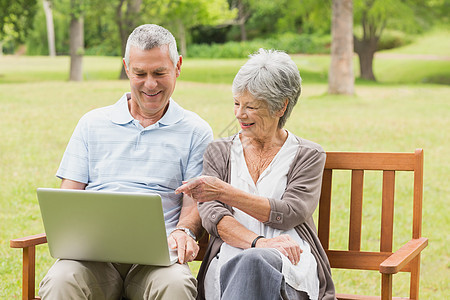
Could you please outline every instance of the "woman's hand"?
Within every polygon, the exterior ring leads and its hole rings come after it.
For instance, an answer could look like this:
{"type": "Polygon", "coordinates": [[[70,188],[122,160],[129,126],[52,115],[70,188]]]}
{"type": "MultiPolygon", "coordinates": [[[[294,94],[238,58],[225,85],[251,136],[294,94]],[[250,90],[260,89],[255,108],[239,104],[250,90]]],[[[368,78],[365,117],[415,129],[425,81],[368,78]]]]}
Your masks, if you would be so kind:
{"type": "Polygon", "coordinates": [[[296,265],[299,262],[301,253],[303,252],[298,243],[288,235],[284,234],[273,238],[265,238],[259,239],[256,243],[256,248],[274,248],[278,250],[290,260],[292,264],[296,265]]]}
{"type": "Polygon", "coordinates": [[[194,178],[190,179],[187,181],[183,181],[183,185],[176,189],[175,194],[183,193],[189,196],[199,202],[206,202],[210,201],[219,200],[219,198],[224,192],[228,184],[215,177],[209,176],[201,176],[194,178]]]}

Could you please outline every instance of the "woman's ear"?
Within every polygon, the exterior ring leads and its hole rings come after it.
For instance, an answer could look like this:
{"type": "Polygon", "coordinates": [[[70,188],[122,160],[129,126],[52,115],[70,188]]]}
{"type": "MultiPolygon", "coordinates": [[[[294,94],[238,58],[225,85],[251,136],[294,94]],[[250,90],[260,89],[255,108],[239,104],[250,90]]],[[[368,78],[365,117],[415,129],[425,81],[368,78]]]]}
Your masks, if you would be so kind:
{"type": "Polygon", "coordinates": [[[285,99],[285,102],[283,107],[277,112],[277,116],[281,118],[284,114],[287,108],[288,102],[289,102],[288,99],[285,99]]]}

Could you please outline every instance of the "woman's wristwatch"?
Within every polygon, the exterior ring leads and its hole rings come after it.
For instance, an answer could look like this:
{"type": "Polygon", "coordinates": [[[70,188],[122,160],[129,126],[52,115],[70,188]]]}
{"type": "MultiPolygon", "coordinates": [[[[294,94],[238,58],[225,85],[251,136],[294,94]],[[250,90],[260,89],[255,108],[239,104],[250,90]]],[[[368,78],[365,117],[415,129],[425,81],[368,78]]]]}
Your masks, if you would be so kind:
{"type": "Polygon", "coordinates": [[[195,241],[197,240],[195,235],[189,228],[181,227],[176,227],[171,233],[174,231],[178,230],[182,230],[183,231],[188,235],[195,241]]]}

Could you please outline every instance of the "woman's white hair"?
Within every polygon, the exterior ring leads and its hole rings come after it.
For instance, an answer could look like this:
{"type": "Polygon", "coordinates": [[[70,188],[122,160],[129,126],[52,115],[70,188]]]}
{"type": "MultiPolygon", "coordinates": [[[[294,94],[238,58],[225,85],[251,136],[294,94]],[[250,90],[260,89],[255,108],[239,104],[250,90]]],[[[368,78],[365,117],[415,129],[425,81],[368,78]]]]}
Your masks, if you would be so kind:
{"type": "Polygon", "coordinates": [[[131,47],[135,47],[141,50],[148,50],[166,45],[168,45],[170,59],[171,59],[175,67],[177,64],[179,59],[179,55],[177,49],[176,41],[173,35],[166,29],[158,25],[154,24],[146,24],[135,28],[128,38],[126,46],[125,55],[124,59],[127,66],[129,66],[130,52],[131,47]]]}
{"type": "Polygon", "coordinates": [[[278,127],[282,128],[285,124],[293,108],[296,104],[301,93],[301,78],[298,68],[289,55],[282,51],[260,49],[257,53],[250,55],[250,59],[241,67],[234,79],[232,87],[232,92],[234,96],[239,96],[248,93],[254,98],[260,100],[265,101],[268,105],[270,113],[273,114],[281,110],[284,106],[287,99],[288,101],[286,111],[279,121],[278,127]]]}

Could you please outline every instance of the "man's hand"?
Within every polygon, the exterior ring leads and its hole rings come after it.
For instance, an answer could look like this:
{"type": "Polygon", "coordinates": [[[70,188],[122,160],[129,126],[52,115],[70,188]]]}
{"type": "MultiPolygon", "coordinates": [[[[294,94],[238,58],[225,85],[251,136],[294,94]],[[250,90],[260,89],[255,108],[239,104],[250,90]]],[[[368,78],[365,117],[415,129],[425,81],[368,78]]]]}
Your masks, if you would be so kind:
{"type": "Polygon", "coordinates": [[[171,249],[177,249],[179,263],[182,264],[193,261],[197,255],[199,250],[199,246],[197,244],[195,240],[182,230],[175,230],[168,236],[168,244],[171,249]]]}

